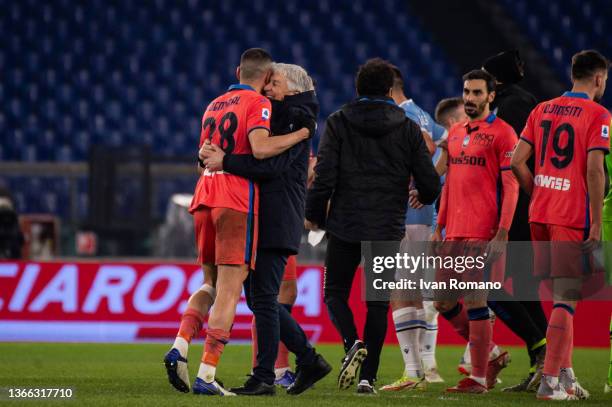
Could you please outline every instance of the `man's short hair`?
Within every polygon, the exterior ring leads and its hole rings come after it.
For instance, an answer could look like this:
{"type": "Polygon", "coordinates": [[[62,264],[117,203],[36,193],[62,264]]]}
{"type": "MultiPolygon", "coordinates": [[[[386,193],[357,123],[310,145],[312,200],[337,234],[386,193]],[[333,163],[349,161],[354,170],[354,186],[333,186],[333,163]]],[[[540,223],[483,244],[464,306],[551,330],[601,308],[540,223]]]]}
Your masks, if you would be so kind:
{"type": "Polygon", "coordinates": [[[579,80],[591,78],[599,71],[608,71],[610,66],[610,61],[596,50],[584,50],[577,53],[572,57],[571,76],[573,80],[579,80]]]}
{"type": "Polygon", "coordinates": [[[356,76],[356,87],[358,95],[376,95],[380,96],[387,95],[390,89],[393,85],[394,77],[393,71],[390,63],[380,58],[369,59],[365,64],[360,66],[356,76]]]}
{"type": "Polygon", "coordinates": [[[280,72],[286,78],[289,91],[295,91],[300,93],[314,90],[314,85],[312,79],[308,74],[305,69],[298,65],[281,63],[273,63],[272,68],[276,72],[280,72]]]}
{"type": "Polygon", "coordinates": [[[494,91],[496,87],[496,82],[495,77],[486,71],[481,69],[475,69],[463,75],[463,81],[474,80],[484,80],[486,84],[487,92],[490,93],[494,91]]]}
{"type": "Polygon", "coordinates": [[[439,123],[445,123],[448,118],[454,111],[456,109],[464,104],[463,98],[456,97],[450,98],[442,99],[438,104],[435,109],[435,121],[439,123]]]}
{"type": "Polygon", "coordinates": [[[252,80],[257,79],[266,73],[270,68],[272,61],[272,59],[269,53],[263,49],[259,48],[251,48],[243,52],[240,61],[240,75],[242,80],[252,80]]]}
{"type": "Polygon", "coordinates": [[[391,65],[392,70],[394,75],[393,86],[394,89],[403,91],[404,89],[404,81],[403,76],[400,70],[397,66],[393,65],[391,65]]]}

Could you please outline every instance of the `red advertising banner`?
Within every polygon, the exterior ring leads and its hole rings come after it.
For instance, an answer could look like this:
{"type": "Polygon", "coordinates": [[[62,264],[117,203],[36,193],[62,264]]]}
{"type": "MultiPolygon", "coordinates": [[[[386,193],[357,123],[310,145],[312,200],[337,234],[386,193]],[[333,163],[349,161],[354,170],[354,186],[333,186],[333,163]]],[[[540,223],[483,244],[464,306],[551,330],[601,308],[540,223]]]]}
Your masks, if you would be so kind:
{"type": "MultiPolygon", "coordinates": [[[[203,278],[200,266],[186,263],[66,262],[2,262],[0,266],[0,341],[61,341],[130,342],[142,340],[166,340],[175,337],[180,318],[190,294],[201,286],[203,278]]],[[[293,314],[313,342],[340,342],[340,338],[330,320],[323,299],[323,274],[321,266],[298,266],[298,295],[293,314]]],[[[608,302],[585,302],[579,306],[576,314],[575,344],[579,346],[609,346],[608,330],[612,304],[608,302]]],[[[243,297],[239,304],[232,334],[232,340],[250,340],[251,314],[243,297]]],[[[356,277],[350,301],[360,331],[365,319],[366,308],[361,295],[360,279],[356,277]]],[[[499,344],[518,344],[522,343],[500,322],[496,322],[495,339],[499,344]]],[[[439,318],[440,326],[439,343],[463,343],[443,319],[439,318]]],[[[396,342],[392,321],[389,320],[387,342],[396,342]]],[[[545,308],[550,309],[550,303],[545,308]]]]}

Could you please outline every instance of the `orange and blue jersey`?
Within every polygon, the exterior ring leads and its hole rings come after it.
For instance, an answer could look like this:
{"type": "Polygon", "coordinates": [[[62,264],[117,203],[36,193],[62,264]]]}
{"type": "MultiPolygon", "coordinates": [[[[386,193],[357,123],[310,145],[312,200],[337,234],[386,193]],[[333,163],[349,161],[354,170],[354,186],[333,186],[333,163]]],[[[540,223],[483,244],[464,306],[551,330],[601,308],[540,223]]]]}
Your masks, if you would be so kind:
{"type": "Polygon", "coordinates": [[[586,176],[588,152],[595,150],[600,150],[609,153],[611,118],[610,113],[603,107],[590,99],[585,93],[566,92],[560,97],[540,103],[531,113],[520,138],[533,147],[535,158],[534,187],[529,210],[529,222],[556,225],[579,229],[588,229],[590,225],[589,205],[586,176]]]}
{"type": "MultiPolygon", "coordinates": [[[[209,104],[202,118],[202,127],[199,146],[202,146],[207,139],[222,148],[226,154],[253,154],[248,136],[251,131],[260,128],[270,131],[271,102],[248,85],[239,84],[230,86],[227,92],[214,100],[209,104]]],[[[201,206],[212,208],[229,208],[237,211],[256,215],[258,214],[259,196],[258,186],[245,178],[222,171],[212,172],[206,169],[198,181],[190,208],[190,212],[194,212],[201,206]]]]}
{"type": "Polygon", "coordinates": [[[501,206],[502,180],[501,172],[510,170],[510,163],[513,151],[518,139],[512,127],[492,113],[483,120],[455,124],[448,131],[448,169],[441,204],[439,222],[446,227],[446,238],[480,238],[488,240],[493,237],[499,226],[501,206]]]}

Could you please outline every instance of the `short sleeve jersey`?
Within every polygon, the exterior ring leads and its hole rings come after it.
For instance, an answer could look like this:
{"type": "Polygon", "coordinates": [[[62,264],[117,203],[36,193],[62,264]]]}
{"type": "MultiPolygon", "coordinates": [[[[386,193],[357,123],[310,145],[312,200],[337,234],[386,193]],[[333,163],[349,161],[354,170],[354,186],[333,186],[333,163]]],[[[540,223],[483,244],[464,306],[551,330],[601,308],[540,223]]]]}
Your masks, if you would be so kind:
{"type": "Polygon", "coordinates": [[[530,203],[529,214],[529,222],[551,224],[580,229],[584,229],[590,227],[590,219],[586,175],[588,152],[595,150],[601,150],[608,154],[611,119],[610,113],[602,106],[590,100],[586,94],[566,92],[562,96],[539,104],[531,113],[520,138],[533,146],[535,159],[534,188],[530,203]]]}
{"type": "MultiPolygon", "coordinates": [[[[213,100],[208,106],[203,116],[200,140],[200,148],[207,138],[214,144],[219,145],[226,154],[253,154],[247,134],[258,128],[270,129],[271,104],[269,100],[246,85],[232,85],[226,93],[213,100]]],[[[259,202],[257,185],[245,178],[221,171],[213,172],[206,169],[198,181],[190,208],[192,213],[201,206],[213,208],[230,208],[241,212],[258,214],[258,208],[259,202]]]]}
{"type": "MultiPolygon", "coordinates": [[[[604,205],[602,215],[602,222],[612,222],[612,189],[611,187],[608,193],[604,200],[604,205]]],[[[608,184],[612,187],[612,156],[608,154],[606,157],[605,162],[607,170],[608,176],[608,184]]],[[[612,237],[610,237],[609,240],[612,240],[612,237]]]]}
{"type": "Polygon", "coordinates": [[[509,124],[491,113],[486,119],[477,121],[458,123],[451,127],[448,138],[448,169],[445,186],[447,190],[446,215],[446,236],[452,238],[482,238],[488,240],[494,236],[498,227],[502,196],[501,171],[509,170],[513,151],[518,140],[515,132],[509,124]]]}
{"type": "MultiPolygon", "coordinates": [[[[398,105],[405,111],[406,116],[417,124],[423,130],[427,131],[431,136],[433,141],[437,143],[447,138],[447,133],[446,129],[434,121],[430,114],[417,105],[411,98],[398,105]]],[[[405,221],[407,225],[423,224],[427,225],[431,225],[433,221],[433,214],[434,210],[433,205],[426,205],[419,209],[414,209],[408,206],[405,221]]],[[[434,159],[438,158],[434,155],[434,159]]]]}

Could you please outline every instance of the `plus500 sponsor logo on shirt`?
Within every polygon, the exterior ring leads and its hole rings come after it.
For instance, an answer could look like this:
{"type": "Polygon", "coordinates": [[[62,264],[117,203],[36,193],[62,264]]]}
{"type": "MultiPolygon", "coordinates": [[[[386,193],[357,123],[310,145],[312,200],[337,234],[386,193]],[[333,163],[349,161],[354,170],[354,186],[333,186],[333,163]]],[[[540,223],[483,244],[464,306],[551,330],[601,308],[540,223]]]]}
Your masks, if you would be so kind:
{"type": "Polygon", "coordinates": [[[463,153],[458,157],[451,157],[450,160],[451,164],[456,165],[465,165],[482,166],[486,166],[486,159],[483,157],[474,156],[470,155],[466,155],[463,153]]]}
{"type": "Polygon", "coordinates": [[[571,185],[570,180],[563,178],[556,177],[545,175],[536,175],[534,179],[535,186],[551,189],[563,191],[568,191],[571,185]]]}

